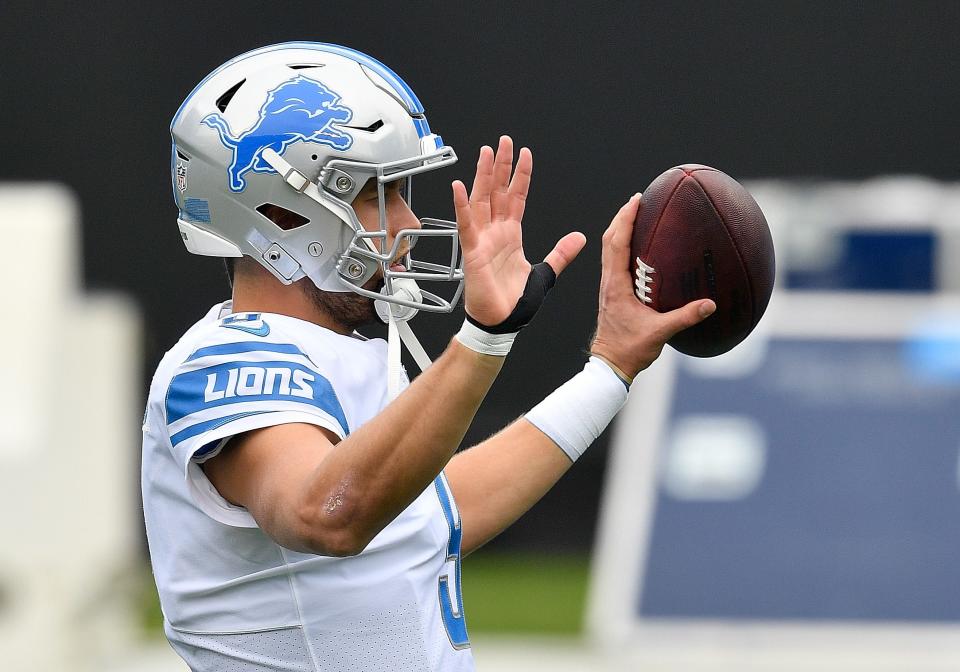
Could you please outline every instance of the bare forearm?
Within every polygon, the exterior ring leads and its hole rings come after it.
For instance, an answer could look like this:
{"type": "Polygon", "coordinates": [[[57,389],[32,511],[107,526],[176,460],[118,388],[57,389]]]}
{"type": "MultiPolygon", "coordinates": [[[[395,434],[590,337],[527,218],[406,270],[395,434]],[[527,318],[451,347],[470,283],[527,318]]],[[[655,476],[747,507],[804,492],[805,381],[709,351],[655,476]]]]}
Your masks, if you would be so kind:
{"type": "Polygon", "coordinates": [[[416,498],[444,467],[459,445],[476,412],[502,365],[503,359],[479,354],[464,347],[454,340],[442,356],[379,414],[331,450],[316,468],[305,497],[309,503],[310,514],[320,525],[347,526],[363,546],[416,498]]]}
{"type": "Polygon", "coordinates": [[[448,464],[445,471],[460,512],[462,523],[462,552],[465,556],[496,536],[539,501],[572,465],[570,459],[543,433],[524,419],[520,419],[489,439],[455,456],[448,464]]]}

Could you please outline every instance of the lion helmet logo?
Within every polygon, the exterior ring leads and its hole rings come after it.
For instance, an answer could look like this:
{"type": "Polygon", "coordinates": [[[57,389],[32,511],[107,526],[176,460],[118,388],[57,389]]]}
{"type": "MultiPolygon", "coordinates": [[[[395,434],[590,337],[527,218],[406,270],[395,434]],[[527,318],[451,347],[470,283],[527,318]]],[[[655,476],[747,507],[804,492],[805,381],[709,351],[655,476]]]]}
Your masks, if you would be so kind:
{"type": "Polygon", "coordinates": [[[273,173],[277,172],[262,158],[263,151],[269,148],[282,155],[288,146],[296,142],[311,142],[326,145],[341,151],[347,150],[353,143],[352,137],[333,126],[351,121],[353,110],[338,104],[341,97],[318,81],[299,75],[270,91],[259,112],[258,120],[251,128],[234,136],[223,116],[216,112],[207,116],[201,122],[216,130],[223,145],[232,150],[233,160],[228,170],[230,190],[239,192],[246,188],[245,174],[250,171],[258,173],[273,173]]]}

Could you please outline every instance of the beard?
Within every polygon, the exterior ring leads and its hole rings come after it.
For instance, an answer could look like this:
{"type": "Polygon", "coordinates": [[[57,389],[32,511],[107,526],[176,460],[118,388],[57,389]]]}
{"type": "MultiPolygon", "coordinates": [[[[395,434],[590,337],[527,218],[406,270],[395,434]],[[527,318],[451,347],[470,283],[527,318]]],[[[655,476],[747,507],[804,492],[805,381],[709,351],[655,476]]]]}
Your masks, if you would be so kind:
{"type": "MultiPolygon", "coordinates": [[[[305,291],[313,304],[337,322],[343,325],[352,332],[360,327],[379,322],[374,306],[374,300],[351,291],[335,292],[320,290],[309,278],[305,278],[301,281],[305,291]]],[[[363,285],[363,289],[379,292],[384,283],[382,278],[377,274],[363,285]]]]}

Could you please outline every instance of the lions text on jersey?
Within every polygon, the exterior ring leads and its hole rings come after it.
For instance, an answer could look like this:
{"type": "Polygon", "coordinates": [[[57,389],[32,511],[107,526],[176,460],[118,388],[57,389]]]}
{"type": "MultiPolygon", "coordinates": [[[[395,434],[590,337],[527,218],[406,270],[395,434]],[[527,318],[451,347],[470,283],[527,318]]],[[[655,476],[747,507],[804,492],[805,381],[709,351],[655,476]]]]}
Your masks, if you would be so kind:
{"type": "Polygon", "coordinates": [[[460,596],[460,521],[455,502],[442,474],[356,557],[337,558],[294,552],[277,544],[259,529],[249,512],[222,499],[198,465],[217,454],[232,435],[282,423],[312,423],[343,437],[376,415],[387,403],[385,341],[343,336],[302,320],[275,314],[229,314],[229,303],[213,307],[163,358],[152,382],[144,427],[142,482],[145,518],[152,562],[170,643],[194,670],[431,670],[473,670],[460,596]]]}

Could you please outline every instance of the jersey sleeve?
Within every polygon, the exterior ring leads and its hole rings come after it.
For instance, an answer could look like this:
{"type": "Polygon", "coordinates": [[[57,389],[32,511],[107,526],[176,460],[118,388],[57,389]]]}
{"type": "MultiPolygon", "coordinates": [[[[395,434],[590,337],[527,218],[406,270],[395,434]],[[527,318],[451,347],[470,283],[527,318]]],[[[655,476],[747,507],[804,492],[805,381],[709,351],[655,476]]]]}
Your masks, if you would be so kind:
{"type": "Polygon", "coordinates": [[[212,344],[197,349],[174,371],[164,402],[166,427],[174,458],[183,469],[195,503],[211,517],[226,524],[243,527],[257,527],[247,510],[231,504],[222,498],[205,476],[199,464],[215,456],[232,436],[247,431],[287,423],[309,423],[328,429],[343,439],[349,432],[346,417],[333,385],[297,345],[256,340],[212,344]]]}

